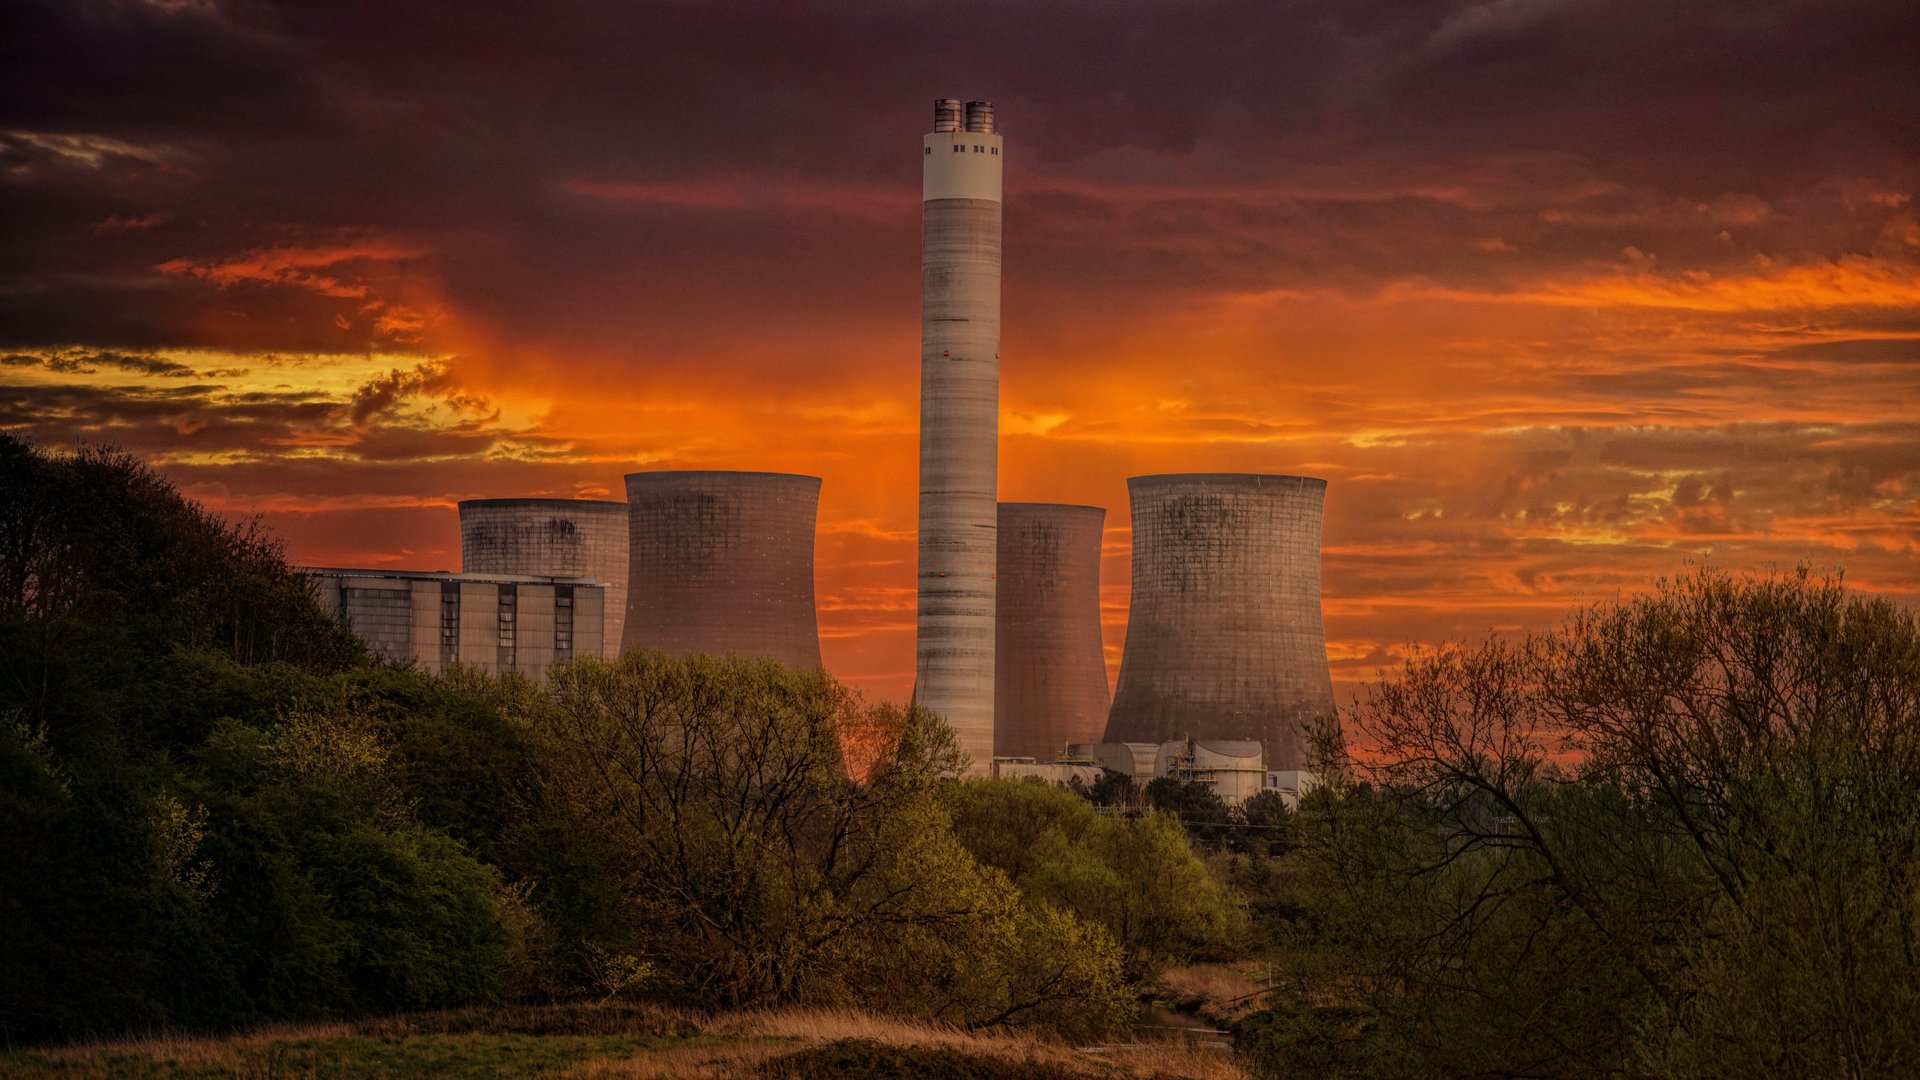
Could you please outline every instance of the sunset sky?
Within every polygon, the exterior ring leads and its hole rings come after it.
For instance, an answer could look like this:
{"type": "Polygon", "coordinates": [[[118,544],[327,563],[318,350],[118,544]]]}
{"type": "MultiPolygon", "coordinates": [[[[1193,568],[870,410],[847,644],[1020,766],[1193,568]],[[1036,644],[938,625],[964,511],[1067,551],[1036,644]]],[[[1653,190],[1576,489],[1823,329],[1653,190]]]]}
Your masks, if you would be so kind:
{"type": "Polygon", "coordinates": [[[1127,607],[1127,476],[1181,470],[1303,473],[1328,479],[1323,595],[1335,681],[1348,687],[1394,665],[1408,643],[1543,627],[1573,606],[1638,590],[1691,564],[1842,567],[1855,585],[1920,603],[1920,29],[1911,1],[1597,0],[981,3],[276,2],[260,0],[8,0],[0,35],[0,425],[53,446],[102,441],[139,453],[210,507],[265,516],[300,563],[458,569],[457,499],[528,494],[620,498],[622,473],[645,468],[742,468],[823,476],[816,568],[827,667],[878,697],[904,698],[912,672],[921,139],[937,96],[993,100],[1007,141],[1001,497],[1107,506],[1103,606],[1110,668],[1118,667],[1127,607]]]}

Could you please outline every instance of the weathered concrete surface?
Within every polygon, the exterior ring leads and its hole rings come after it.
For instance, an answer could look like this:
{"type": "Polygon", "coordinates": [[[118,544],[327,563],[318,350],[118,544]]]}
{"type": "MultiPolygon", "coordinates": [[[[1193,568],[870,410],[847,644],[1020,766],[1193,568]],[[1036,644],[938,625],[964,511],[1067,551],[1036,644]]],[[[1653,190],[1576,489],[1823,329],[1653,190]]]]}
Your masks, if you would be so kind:
{"type": "Polygon", "coordinates": [[[462,570],[467,573],[573,577],[591,579],[603,587],[607,612],[604,653],[609,659],[618,655],[626,607],[626,585],[629,568],[627,505],[616,501],[531,498],[467,499],[458,504],[461,534],[462,570]]]}
{"type": "Polygon", "coordinates": [[[368,569],[306,568],[320,603],[383,658],[415,663],[428,673],[459,663],[491,672],[515,671],[538,681],[554,664],[578,656],[600,656],[603,650],[604,589],[586,578],[539,575],[484,575],[368,569]]]}
{"type": "Polygon", "coordinates": [[[1065,753],[1068,744],[1096,742],[1102,735],[1110,702],[1099,616],[1099,577],[1104,508],[1061,504],[1000,503],[998,516],[994,756],[1053,761],[1065,753]]]}
{"type": "Polygon", "coordinates": [[[623,647],[646,645],[677,655],[692,651],[772,658],[797,669],[821,667],[816,618],[813,558],[820,478],[791,474],[721,471],[656,471],[626,475],[630,528],[630,565],[623,647]]]}
{"type": "Polygon", "coordinates": [[[1300,769],[1302,761],[1298,724],[1334,709],[1320,606],[1319,546],[1326,481],[1307,477],[1245,474],[1175,474],[1129,479],[1133,525],[1132,592],[1126,642],[1105,736],[1107,742],[1163,742],[1178,738],[1261,741],[1268,769],[1300,769]]]}
{"type": "MultiPolygon", "coordinates": [[[[917,629],[915,701],[947,720],[977,775],[987,772],[994,748],[995,602],[998,384],[1000,330],[1002,138],[991,131],[938,130],[923,137],[923,283],[917,629]]],[[[950,123],[950,114],[937,106],[936,127],[950,123]]]]}

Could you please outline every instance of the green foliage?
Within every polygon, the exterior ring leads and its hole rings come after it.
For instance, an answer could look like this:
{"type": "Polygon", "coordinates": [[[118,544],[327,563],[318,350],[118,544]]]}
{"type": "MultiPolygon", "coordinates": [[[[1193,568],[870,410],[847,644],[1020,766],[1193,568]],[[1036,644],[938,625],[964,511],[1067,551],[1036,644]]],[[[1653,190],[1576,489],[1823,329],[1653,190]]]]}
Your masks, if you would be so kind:
{"type": "Polygon", "coordinates": [[[324,613],[274,544],[251,526],[232,527],[182,499],[162,478],[127,457],[96,450],[52,456],[2,436],[0,443],[0,761],[0,1037],[38,1039],[165,1025],[220,1028],[258,1019],[481,1000],[493,996],[507,940],[496,913],[497,875],[471,857],[460,841],[422,826],[411,768],[429,759],[412,727],[387,722],[449,692],[419,674],[367,667],[367,654],[324,613]]]}
{"type": "Polygon", "coordinates": [[[1920,632],[1911,613],[1802,573],[1745,580],[1704,572],[1633,600],[1579,614],[1561,631],[1522,642],[1446,648],[1414,659],[1401,679],[1376,688],[1354,719],[1371,752],[1365,764],[1344,760],[1330,731],[1322,740],[1321,771],[1336,783],[1308,803],[1295,826],[1299,847],[1270,870],[1262,903],[1285,975],[1260,1039],[1273,1062],[1354,1051],[1349,1072],[1431,1074],[1721,1076],[1889,1076],[1920,1070],[1920,700],[1920,632]],[[1327,1038],[1326,1007],[1347,1010],[1335,1030],[1366,1034],[1351,1045],[1327,1038]]]}
{"type": "Polygon", "coordinates": [[[1071,918],[1029,911],[1004,875],[981,868],[955,840],[937,793],[960,763],[948,730],[924,712],[863,704],[821,672],[791,672],[777,664],[631,651],[614,663],[579,660],[554,675],[552,702],[529,702],[528,724],[541,741],[540,794],[544,804],[591,844],[617,889],[625,934],[596,948],[636,958],[685,998],[701,1004],[859,1003],[971,1025],[1028,1022],[1095,1034],[1123,1019],[1129,1008],[1114,947],[1071,918]],[[841,731],[848,727],[886,734],[865,782],[855,783],[842,762],[841,731]]]}
{"type": "Polygon", "coordinates": [[[1339,1005],[1300,1004],[1286,1004],[1251,1015],[1233,1027],[1236,1054],[1260,1076],[1328,1080],[1364,1080],[1401,1074],[1375,1024],[1364,1009],[1339,1005]]]}
{"type": "Polygon", "coordinates": [[[1243,936],[1243,919],[1232,892],[1215,881],[1193,850],[1179,822],[1167,814],[1115,815],[1098,813],[1087,801],[1066,789],[1030,780],[973,780],[956,786],[950,796],[956,836],[979,861],[1007,873],[1030,904],[1068,911],[1110,933],[1123,951],[1128,978],[1145,978],[1166,965],[1230,948],[1243,936]]]}
{"type": "MultiPolygon", "coordinates": [[[[271,541],[251,525],[231,526],[184,500],[152,470],[116,453],[45,454],[3,436],[0,443],[0,879],[0,1039],[34,1042],[159,1027],[218,1030],[257,1022],[588,994],[605,1002],[641,994],[711,1004],[806,1002],[871,1005],[966,1025],[1035,1024],[1091,1039],[1125,1022],[1133,1007],[1112,925],[1174,943],[1210,933],[1120,892],[1140,885],[1101,877],[1110,865],[1160,867],[1178,881],[1190,859],[1170,822],[1120,823],[1079,856],[1091,862],[1048,883],[1061,900],[1030,904],[1007,873],[980,863],[955,836],[943,796],[960,761],[948,730],[923,711],[864,705],[824,674],[755,663],[632,653],[615,664],[585,659],[563,667],[548,685],[457,670],[436,677],[376,662],[329,619],[271,541]],[[842,755],[850,731],[873,757],[856,783],[842,755]]],[[[1158,946],[1134,948],[1134,968],[1152,964],[1158,946]]]]}
{"type": "Polygon", "coordinates": [[[10,434],[0,435],[0,614],[39,647],[29,659],[46,659],[62,645],[67,627],[112,628],[121,647],[151,654],[176,647],[217,649],[244,662],[282,661],[333,671],[365,658],[364,648],[314,604],[307,581],[285,563],[281,547],[255,521],[234,525],[186,500],[160,475],[130,456],[92,447],[67,455],[44,453],[10,434]]]}

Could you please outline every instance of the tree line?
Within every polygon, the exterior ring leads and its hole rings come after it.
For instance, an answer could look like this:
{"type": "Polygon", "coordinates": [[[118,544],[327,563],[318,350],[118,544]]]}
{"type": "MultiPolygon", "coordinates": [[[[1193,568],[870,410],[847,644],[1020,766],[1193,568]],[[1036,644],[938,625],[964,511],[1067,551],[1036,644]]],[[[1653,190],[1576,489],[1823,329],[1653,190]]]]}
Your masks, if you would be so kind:
{"type": "Polygon", "coordinates": [[[1269,1009],[1243,1025],[1242,1050],[1271,1076],[1870,1077],[1920,1073],[1920,634],[1912,611],[1804,570],[1743,577],[1703,569],[1638,597],[1581,612],[1548,634],[1419,652],[1396,679],[1380,681],[1347,719],[1316,732],[1316,754],[1331,785],[1305,801],[1285,857],[1240,868],[1279,973],[1269,1009]]]}
{"type": "Polygon", "coordinates": [[[1087,1038],[1112,1033],[1130,1020],[1141,982],[1163,964],[1228,946],[1247,926],[1229,890],[1213,883],[1169,816],[1097,819],[1079,797],[1041,787],[956,782],[960,759],[947,729],[922,711],[865,702],[826,675],[755,661],[632,651],[615,661],[577,659],[543,685],[461,669],[437,677],[376,660],[323,612],[269,535],[201,511],[138,460],[97,449],[59,455],[1,436],[0,443],[0,791],[0,1038],[34,1041],[163,1028],[222,1030],[279,1018],[349,1015],[505,1001],[643,998],[714,1008],[806,1002],[880,1008],[972,1026],[1028,1023],[1087,1038]],[[1035,819],[1052,804],[1057,828],[1028,831],[1060,871],[1036,874],[1030,854],[994,846],[1012,818],[1035,819]],[[856,778],[844,750],[854,735],[863,751],[856,778]]]}
{"type": "Polygon", "coordinates": [[[517,1001],[648,999],[707,1009],[814,1002],[896,1012],[972,1026],[1036,1025],[1076,1038],[1112,1037],[1168,966],[1221,960],[1261,972],[1234,1030],[1242,1062],[1255,1076],[1870,1077],[1920,1073],[1920,629],[1911,610],[1806,571],[1739,577],[1705,570],[1576,614],[1550,633],[1419,651],[1347,712],[1307,732],[1321,783],[1294,811],[1266,796],[1231,811],[1196,786],[960,781],[951,733],[922,711],[866,702],[825,675],[761,662],[632,651],[616,660],[575,659],[542,685],[460,669],[436,676],[378,661],[320,610],[268,534],[203,512],[137,460],[100,450],[55,454],[0,435],[0,1038],[18,1042],[517,1001]]]}

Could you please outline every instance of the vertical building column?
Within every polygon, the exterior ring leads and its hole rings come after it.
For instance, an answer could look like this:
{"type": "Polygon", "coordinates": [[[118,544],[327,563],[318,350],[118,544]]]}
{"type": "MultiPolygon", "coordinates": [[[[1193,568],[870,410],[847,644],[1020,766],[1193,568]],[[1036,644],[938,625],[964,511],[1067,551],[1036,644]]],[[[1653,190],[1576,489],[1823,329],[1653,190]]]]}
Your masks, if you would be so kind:
{"type": "Polygon", "coordinates": [[[935,107],[935,131],[923,137],[923,283],[917,617],[915,701],[943,718],[953,729],[975,775],[989,770],[994,746],[994,715],[998,401],[1003,146],[988,103],[941,99],[935,107]]]}

